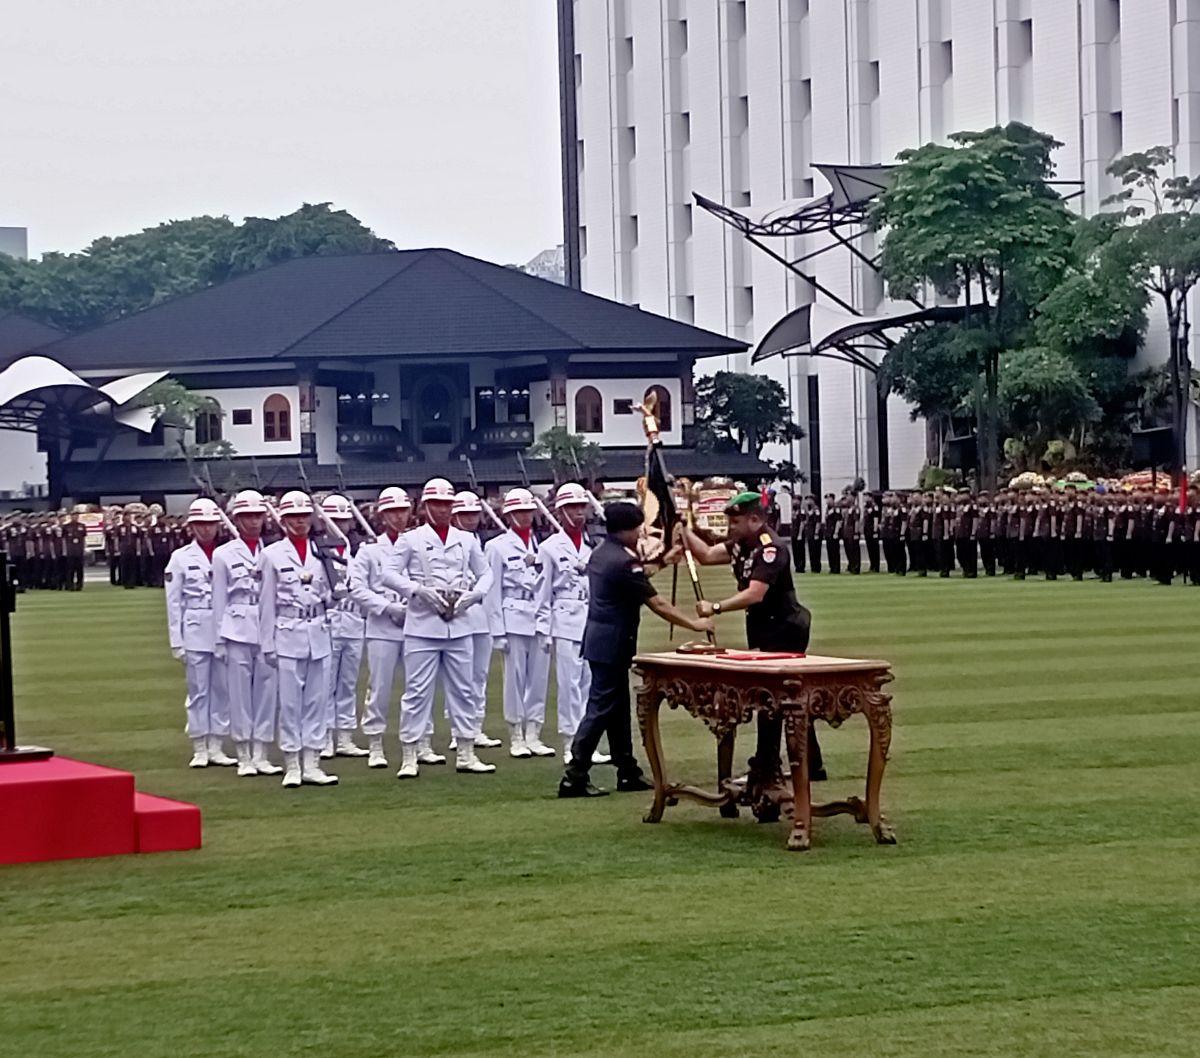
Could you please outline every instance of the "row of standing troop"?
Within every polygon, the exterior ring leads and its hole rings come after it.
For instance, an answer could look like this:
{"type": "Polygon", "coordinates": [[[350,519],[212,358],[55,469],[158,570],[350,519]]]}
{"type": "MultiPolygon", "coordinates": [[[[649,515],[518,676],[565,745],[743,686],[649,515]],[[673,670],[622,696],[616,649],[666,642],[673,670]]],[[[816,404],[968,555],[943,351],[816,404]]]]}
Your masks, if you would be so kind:
{"type": "Polygon", "coordinates": [[[503,708],[511,757],[556,756],[542,738],[550,664],[556,664],[558,733],[569,747],[587,703],[589,671],[579,651],[587,616],[586,565],[592,549],[585,526],[591,503],[581,485],[565,484],[555,494],[557,532],[541,541],[532,531],[537,502],[526,488],[509,489],[502,508],[507,525],[485,543],[481,539],[482,502],[472,492],[456,492],[448,481],[433,478],[421,492],[424,523],[412,527],[413,501],[399,486],[383,489],[376,505],[377,533],[343,495],[327,496],[318,506],[305,492],[287,492],[274,507],[254,489],[239,492],[226,512],[208,498],[194,501],[185,520],[195,539],[173,552],[164,570],[170,647],[187,671],[187,731],[193,746],[192,766],[236,765],[239,776],[284,773],[284,786],[337,783],[321,766],[321,758],[366,756],[369,768],[388,767],[385,740],[398,731],[401,760],[398,778],[416,778],[421,766],[446,762],[432,745],[434,693],[441,683],[458,771],[482,774],[496,770],[475,752],[502,744],[484,730],[487,681],[494,651],[503,657],[503,708]],[[357,698],[358,675],[365,659],[368,688],[360,711],[357,698]],[[402,685],[398,724],[392,714],[394,687],[402,685]],[[276,745],[283,755],[283,769],[270,759],[276,745]],[[222,524],[232,539],[217,545],[222,524]],[[358,731],[368,740],[365,749],[354,740],[358,731]],[[270,525],[281,537],[268,543],[270,525]]]}
{"type": "Polygon", "coordinates": [[[1070,489],[1064,491],[1007,489],[994,494],[938,491],[826,496],[823,511],[813,496],[804,497],[794,511],[792,530],[793,561],[797,572],[839,572],[861,573],[865,558],[868,571],[950,577],[956,568],[967,578],[1004,573],[1020,580],[1037,572],[1052,580],[1064,575],[1079,581],[1090,572],[1103,581],[1148,577],[1168,585],[1178,574],[1191,584],[1200,584],[1200,491],[1190,490],[1183,511],[1176,496],[1149,489],[1108,493],[1070,489]]]}

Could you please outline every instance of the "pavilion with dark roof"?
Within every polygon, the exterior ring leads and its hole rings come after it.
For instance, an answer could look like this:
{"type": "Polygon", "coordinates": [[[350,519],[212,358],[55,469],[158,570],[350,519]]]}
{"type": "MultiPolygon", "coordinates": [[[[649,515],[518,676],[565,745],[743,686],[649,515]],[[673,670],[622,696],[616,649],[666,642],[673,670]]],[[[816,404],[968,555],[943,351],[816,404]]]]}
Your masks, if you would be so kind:
{"type": "MultiPolygon", "coordinates": [[[[744,353],[743,342],[444,249],[426,249],[363,255],[295,259],[164,303],[83,333],[53,340],[37,349],[95,384],[132,372],[158,369],[217,402],[219,413],[202,416],[182,440],[193,454],[227,441],[233,454],[209,461],[205,473],[218,488],[256,483],[272,489],[295,484],[302,468],[313,489],[371,490],[386,484],[414,485],[438,474],[466,487],[468,459],[481,486],[518,484],[524,453],[540,434],[556,426],[581,435],[604,448],[606,481],[629,480],[641,473],[644,438],[635,405],[654,390],[662,410],[662,436],[674,473],[696,477],[717,473],[757,479],[769,469],[754,457],[700,453],[691,445],[694,420],[693,368],[698,360],[744,353]]],[[[66,442],[57,459],[60,493],[79,499],[194,494],[196,466],[176,457],[179,447],[161,429],[150,435],[66,442]]],[[[548,464],[525,459],[532,481],[550,481],[548,464]]]]}

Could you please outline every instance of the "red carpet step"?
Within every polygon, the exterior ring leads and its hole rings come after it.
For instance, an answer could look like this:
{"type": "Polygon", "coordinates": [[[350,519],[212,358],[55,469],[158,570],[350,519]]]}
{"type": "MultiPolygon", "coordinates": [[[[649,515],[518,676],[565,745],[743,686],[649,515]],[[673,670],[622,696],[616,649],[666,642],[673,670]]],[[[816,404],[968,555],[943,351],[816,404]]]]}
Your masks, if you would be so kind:
{"type": "Polygon", "coordinates": [[[200,813],[197,807],[137,793],[133,774],[61,757],[0,765],[0,864],[9,864],[130,854],[140,851],[161,851],[200,847],[200,813]]]}

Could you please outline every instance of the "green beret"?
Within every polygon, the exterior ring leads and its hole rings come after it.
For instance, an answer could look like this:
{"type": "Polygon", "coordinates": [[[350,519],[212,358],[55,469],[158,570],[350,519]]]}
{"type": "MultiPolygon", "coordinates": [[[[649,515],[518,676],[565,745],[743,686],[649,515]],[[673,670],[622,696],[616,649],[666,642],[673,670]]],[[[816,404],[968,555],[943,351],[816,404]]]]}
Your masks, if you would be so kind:
{"type": "Polygon", "coordinates": [[[753,491],[745,491],[733,497],[727,504],[725,508],[725,514],[733,514],[748,513],[748,508],[762,508],[762,497],[760,493],[753,491]]]}

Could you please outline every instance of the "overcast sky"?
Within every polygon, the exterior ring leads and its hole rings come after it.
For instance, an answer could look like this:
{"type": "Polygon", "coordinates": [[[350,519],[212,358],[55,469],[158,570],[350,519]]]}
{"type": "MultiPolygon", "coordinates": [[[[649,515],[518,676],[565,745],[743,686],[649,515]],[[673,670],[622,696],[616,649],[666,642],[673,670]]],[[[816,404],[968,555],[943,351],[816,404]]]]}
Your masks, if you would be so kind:
{"type": "Polygon", "coordinates": [[[28,227],[31,253],[78,250],[99,235],[129,233],[168,219],[208,214],[277,216],[308,202],[332,201],[402,247],[444,245],[503,263],[524,261],[561,240],[554,0],[0,0],[0,224],[28,227]]]}

